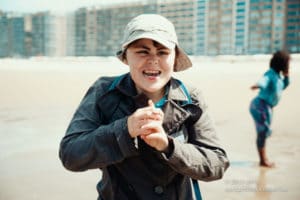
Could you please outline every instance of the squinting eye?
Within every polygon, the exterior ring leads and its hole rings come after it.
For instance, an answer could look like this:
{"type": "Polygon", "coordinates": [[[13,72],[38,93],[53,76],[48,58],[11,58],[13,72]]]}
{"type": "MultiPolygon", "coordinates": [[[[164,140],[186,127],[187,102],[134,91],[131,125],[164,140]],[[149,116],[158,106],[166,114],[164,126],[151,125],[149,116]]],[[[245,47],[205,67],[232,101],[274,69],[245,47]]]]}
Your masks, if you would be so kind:
{"type": "Polygon", "coordinates": [[[137,51],[137,54],[142,54],[140,55],[148,54],[148,52],[144,50],[140,51],[137,51]]]}
{"type": "Polygon", "coordinates": [[[161,55],[168,55],[170,53],[166,51],[159,51],[158,54],[161,55]]]}

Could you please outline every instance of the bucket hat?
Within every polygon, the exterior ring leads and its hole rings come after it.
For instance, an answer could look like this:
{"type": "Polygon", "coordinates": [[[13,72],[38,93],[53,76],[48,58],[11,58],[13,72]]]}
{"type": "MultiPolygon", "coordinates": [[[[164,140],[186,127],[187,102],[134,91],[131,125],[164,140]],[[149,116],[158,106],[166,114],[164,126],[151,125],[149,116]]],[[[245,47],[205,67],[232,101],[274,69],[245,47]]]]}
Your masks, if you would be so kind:
{"type": "Polygon", "coordinates": [[[145,38],[153,40],[157,42],[170,49],[177,48],[176,60],[175,61],[174,70],[175,72],[184,70],[192,66],[191,61],[188,56],[184,51],[184,50],[179,47],[178,39],[176,33],[175,28],[172,22],[171,22],[166,18],[160,15],[156,14],[141,14],[130,21],[125,28],[124,32],[124,36],[121,45],[121,50],[117,52],[117,56],[122,62],[125,57],[124,55],[129,44],[139,39],[145,38]]]}

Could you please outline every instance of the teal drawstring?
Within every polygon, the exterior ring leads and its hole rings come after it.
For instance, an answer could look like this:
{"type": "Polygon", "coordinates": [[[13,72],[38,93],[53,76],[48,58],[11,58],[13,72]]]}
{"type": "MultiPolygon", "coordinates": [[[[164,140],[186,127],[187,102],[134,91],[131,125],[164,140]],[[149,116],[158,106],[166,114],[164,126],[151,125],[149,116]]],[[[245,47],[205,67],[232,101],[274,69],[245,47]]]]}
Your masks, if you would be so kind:
{"type": "Polygon", "coordinates": [[[199,185],[198,181],[194,179],[192,179],[194,189],[196,200],[202,200],[202,198],[199,185]]]}

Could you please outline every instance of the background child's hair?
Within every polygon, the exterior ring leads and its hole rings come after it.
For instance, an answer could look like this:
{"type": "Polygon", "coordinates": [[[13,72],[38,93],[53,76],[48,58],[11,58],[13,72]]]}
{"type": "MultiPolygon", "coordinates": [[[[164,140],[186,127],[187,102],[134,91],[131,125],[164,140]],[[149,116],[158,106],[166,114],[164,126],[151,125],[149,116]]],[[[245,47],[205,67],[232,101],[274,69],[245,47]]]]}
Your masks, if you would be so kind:
{"type": "Polygon", "coordinates": [[[272,59],[270,61],[270,68],[274,69],[277,73],[281,73],[279,72],[288,70],[290,57],[289,53],[285,51],[278,51],[274,53],[272,59]]]}

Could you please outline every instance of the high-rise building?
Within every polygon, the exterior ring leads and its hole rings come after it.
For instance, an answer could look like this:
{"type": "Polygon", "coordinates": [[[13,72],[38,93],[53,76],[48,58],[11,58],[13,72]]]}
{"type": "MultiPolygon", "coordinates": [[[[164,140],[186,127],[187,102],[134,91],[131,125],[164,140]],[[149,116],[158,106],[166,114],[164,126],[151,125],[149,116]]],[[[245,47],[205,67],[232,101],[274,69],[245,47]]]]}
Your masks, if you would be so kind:
{"type": "Polygon", "coordinates": [[[10,56],[14,56],[21,57],[24,55],[24,40],[25,36],[24,27],[24,18],[21,16],[15,16],[10,18],[9,23],[8,33],[10,36],[9,44],[10,56]]]}
{"type": "Polygon", "coordinates": [[[33,55],[32,52],[32,45],[33,47],[32,42],[32,16],[30,14],[26,14],[24,17],[24,29],[25,33],[24,46],[24,55],[25,57],[29,57],[33,55]]]}
{"type": "MultiPolygon", "coordinates": [[[[106,37],[104,41],[106,41],[103,46],[103,41],[101,45],[102,47],[100,51],[99,52],[107,53],[104,55],[107,55],[114,56],[119,49],[120,51],[120,45],[123,38],[124,29],[127,23],[134,17],[140,14],[147,13],[156,13],[157,11],[157,4],[154,4],[150,1],[143,2],[145,1],[140,1],[142,2],[134,2],[129,4],[129,3],[121,5],[117,5],[113,7],[109,8],[110,16],[111,21],[109,25],[106,21],[106,27],[108,24],[108,29],[103,29],[98,33],[103,33],[106,37]],[[107,46],[107,50],[104,48],[106,44],[107,46]]],[[[104,20],[106,20],[103,16],[99,15],[99,19],[104,20]]]]}
{"type": "Polygon", "coordinates": [[[15,57],[20,57],[24,56],[24,44],[25,38],[24,23],[24,19],[22,15],[17,13],[5,13],[0,11],[0,57],[8,57],[6,56],[15,57]]]}
{"type": "Polygon", "coordinates": [[[248,27],[249,7],[249,0],[236,0],[234,4],[234,16],[233,21],[234,29],[233,27],[234,33],[234,37],[233,38],[234,42],[234,46],[233,53],[236,54],[247,54],[248,46],[248,27]]]}
{"type": "Polygon", "coordinates": [[[295,53],[299,53],[300,51],[300,1],[298,0],[285,0],[287,1],[286,6],[286,26],[285,31],[286,29],[285,36],[285,48],[289,50],[290,52],[295,53]]]}
{"type": "Polygon", "coordinates": [[[234,54],[247,54],[248,42],[248,34],[249,4],[249,0],[235,0],[231,1],[219,0],[197,0],[196,14],[197,18],[196,23],[196,48],[195,55],[211,55],[234,54]]]}
{"type": "Polygon", "coordinates": [[[196,8],[196,12],[195,16],[196,18],[195,29],[196,34],[195,35],[195,55],[204,55],[207,50],[207,42],[206,42],[208,37],[207,22],[208,24],[207,17],[207,13],[208,2],[205,0],[197,0],[196,8]]]}
{"type": "Polygon", "coordinates": [[[195,14],[196,8],[196,1],[194,0],[159,0],[158,3],[158,13],[168,18],[174,24],[177,34],[180,45],[188,54],[195,54],[196,48],[195,50],[196,32],[196,18],[195,14]]]}
{"type": "Polygon", "coordinates": [[[281,0],[266,0],[262,1],[256,0],[250,0],[249,25],[249,31],[248,52],[251,54],[265,54],[270,53],[283,48],[284,40],[284,34],[285,22],[284,18],[285,6],[285,1],[281,0]]]}
{"type": "Polygon", "coordinates": [[[72,13],[65,16],[56,16],[48,12],[43,12],[25,15],[19,15],[0,11],[0,57],[15,56],[102,56],[113,56],[119,50],[125,26],[133,17],[143,13],[157,13],[166,17],[174,23],[180,45],[188,54],[195,55],[254,54],[269,54],[280,49],[286,49],[293,53],[300,53],[300,0],[234,0],[230,1],[222,0],[140,0],[126,3],[96,6],[85,8],[81,8],[72,13]]]}
{"type": "Polygon", "coordinates": [[[52,14],[48,15],[48,20],[46,21],[47,25],[46,23],[47,28],[45,29],[46,31],[47,41],[45,41],[46,45],[46,51],[45,55],[48,56],[52,56],[57,57],[64,56],[66,55],[67,41],[67,30],[66,17],[64,16],[60,16],[52,14]]]}
{"type": "Polygon", "coordinates": [[[75,16],[73,12],[71,13],[67,13],[66,16],[66,56],[74,56],[75,54],[75,22],[74,18],[75,16]]]}
{"type": "Polygon", "coordinates": [[[86,23],[87,14],[88,10],[85,8],[80,8],[75,12],[74,21],[75,19],[74,25],[75,23],[75,56],[85,56],[87,55],[86,42],[86,31],[87,21],[86,23]]]}
{"type": "Polygon", "coordinates": [[[8,20],[9,22],[8,18],[7,13],[3,12],[0,11],[0,44],[0,58],[9,56],[8,47],[8,42],[9,38],[8,31],[8,20]]]}
{"type": "Polygon", "coordinates": [[[30,32],[31,32],[32,38],[32,56],[45,56],[46,54],[47,39],[49,39],[48,36],[47,31],[48,27],[47,26],[49,18],[49,12],[38,12],[40,13],[36,13],[31,16],[31,24],[32,22],[31,28],[32,28],[30,32]]]}
{"type": "Polygon", "coordinates": [[[131,18],[143,13],[156,13],[157,11],[156,4],[146,4],[142,2],[135,2],[137,3],[124,4],[105,7],[101,7],[81,8],[75,12],[75,54],[78,56],[113,56],[119,49],[123,34],[124,28],[131,18]]]}

